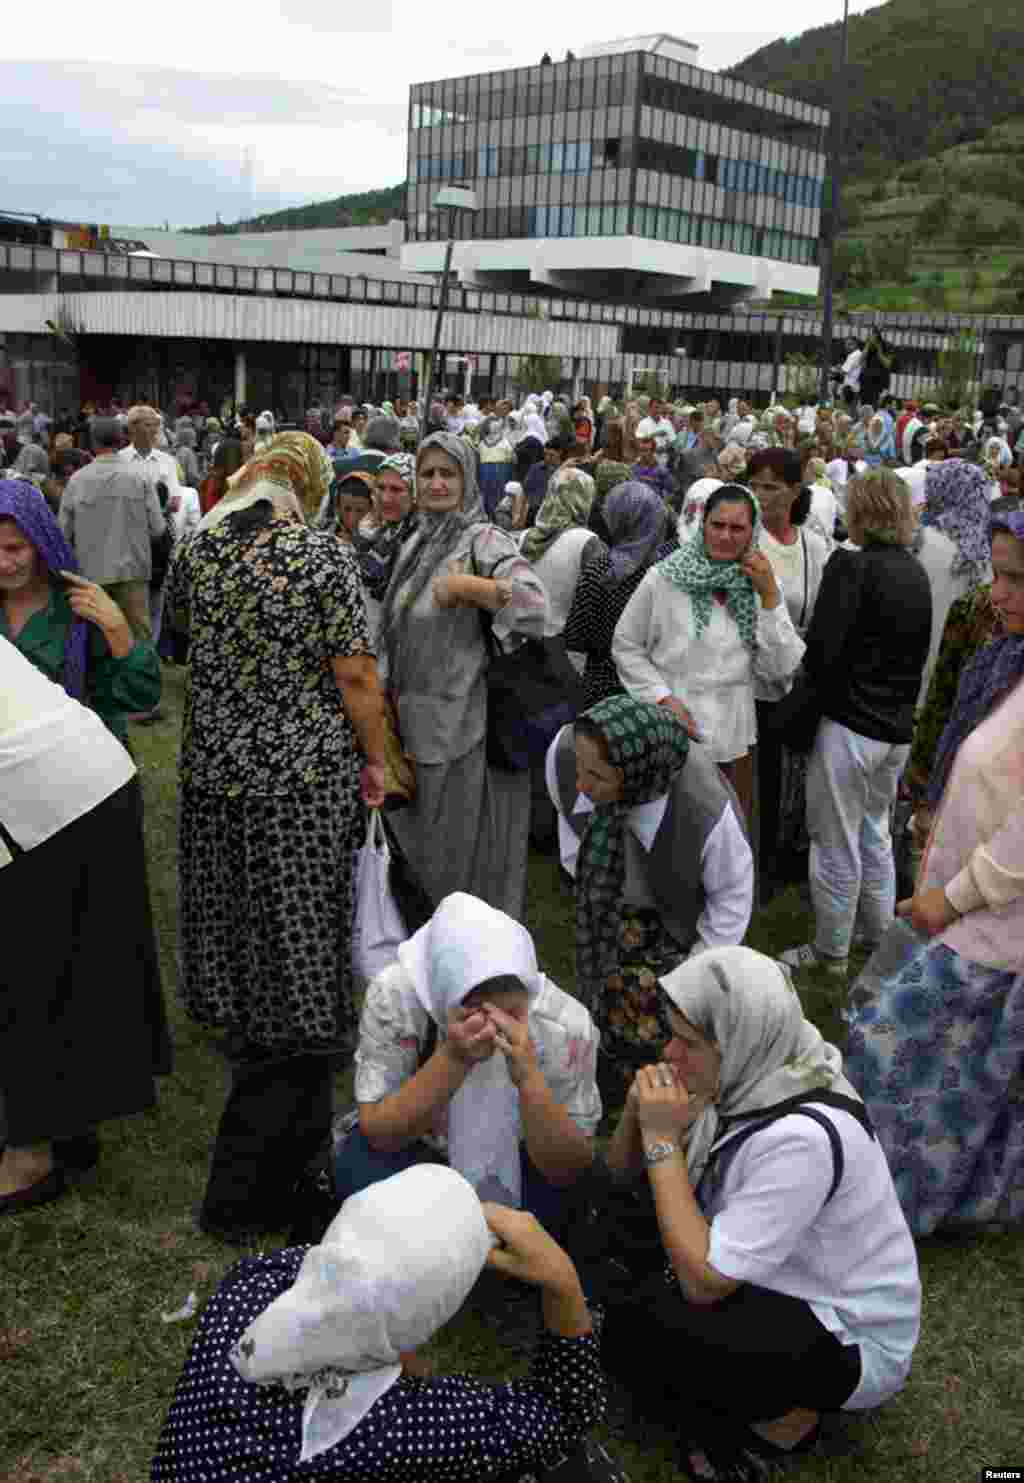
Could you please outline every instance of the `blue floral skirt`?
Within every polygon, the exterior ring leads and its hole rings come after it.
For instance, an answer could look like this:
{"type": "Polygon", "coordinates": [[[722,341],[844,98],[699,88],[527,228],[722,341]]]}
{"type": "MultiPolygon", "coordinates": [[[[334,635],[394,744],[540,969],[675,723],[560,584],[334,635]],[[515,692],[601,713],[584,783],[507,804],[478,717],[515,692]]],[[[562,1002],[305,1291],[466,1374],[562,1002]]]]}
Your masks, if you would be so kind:
{"type": "Polygon", "coordinates": [[[914,1235],[925,1236],[939,1229],[1024,1220],[1024,973],[998,970],[972,963],[941,943],[924,943],[900,969],[871,988],[854,987],[851,998],[845,1071],[863,1096],[888,1159],[902,1208],[914,1235]]]}

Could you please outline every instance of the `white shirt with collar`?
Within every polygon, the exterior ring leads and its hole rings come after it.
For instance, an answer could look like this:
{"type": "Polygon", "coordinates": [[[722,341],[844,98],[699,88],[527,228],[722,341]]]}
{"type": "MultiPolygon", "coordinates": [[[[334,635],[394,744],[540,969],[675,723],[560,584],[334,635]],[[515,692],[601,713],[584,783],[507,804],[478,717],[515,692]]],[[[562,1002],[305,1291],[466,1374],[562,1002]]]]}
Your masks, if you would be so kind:
{"type": "MultiPolygon", "coordinates": [[[[753,907],[754,871],[752,849],[731,807],[726,807],[706,841],[701,858],[705,903],[697,924],[697,939],[690,957],[708,948],[741,944],[748,927],[753,907]]],[[[558,814],[558,832],[560,859],[565,870],[575,879],[580,839],[560,809],[555,760],[558,742],[557,736],[547,754],[545,773],[548,792],[558,814]]],[[[627,815],[629,830],[645,854],[649,854],[666,813],[669,798],[665,795],[658,799],[634,806],[627,815]]],[[[578,794],[573,807],[573,817],[578,818],[592,813],[594,806],[588,796],[578,794]]]]}
{"type": "Polygon", "coordinates": [[[149,483],[154,486],[161,478],[167,484],[169,496],[173,498],[180,493],[178,466],[172,455],[154,447],[148,454],[141,454],[132,444],[119,451],[118,456],[122,462],[142,473],[149,483]]]}

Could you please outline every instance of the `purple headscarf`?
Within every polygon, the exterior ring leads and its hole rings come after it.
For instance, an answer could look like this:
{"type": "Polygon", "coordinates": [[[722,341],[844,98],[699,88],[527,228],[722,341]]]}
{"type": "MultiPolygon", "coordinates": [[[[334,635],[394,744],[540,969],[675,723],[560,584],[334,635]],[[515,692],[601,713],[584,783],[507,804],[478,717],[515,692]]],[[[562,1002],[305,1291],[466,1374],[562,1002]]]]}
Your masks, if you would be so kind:
{"type": "MultiPolygon", "coordinates": [[[[1008,635],[997,629],[993,638],[981,648],[962,672],[952,712],[938,744],[927,793],[928,802],[934,805],[939,802],[960,745],[1024,677],[1024,635],[1008,635]]],[[[991,531],[993,535],[1004,530],[1024,543],[1024,510],[992,516],[991,531]]]]}
{"type": "Polygon", "coordinates": [[[990,557],[989,531],[991,479],[984,470],[958,457],[928,465],[925,484],[925,509],[921,519],[922,526],[934,526],[950,537],[958,548],[952,568],[953,575],[966,574],[974,585],[981,582],[990,557]]]}
{"type": "Polygon", "coordinates": [[[617,586],[637,571],[650,565],[659,547],[666,540],[668,521],[666,507],[660,495],[648,485],[636,480],[630,480],[615,487],[607,496],[601,513],[610,539],[609,560],[613,585],[617,586]]]}
{"type": "MultiPolygon", "coordinates": [[[[29,481],[19,480],[0,480],[0,517],[12,518],[24,537],[30,541],[44,561],[50,573],[56,577],[62,570],[79,573],[79,565],[42,494],[29,481]]],[[[82,700],[85,691],[88,639],[88,626],[85,620],[73,618],[69,629],[64,651],[63,686],[72,698],[82,700]]]]}

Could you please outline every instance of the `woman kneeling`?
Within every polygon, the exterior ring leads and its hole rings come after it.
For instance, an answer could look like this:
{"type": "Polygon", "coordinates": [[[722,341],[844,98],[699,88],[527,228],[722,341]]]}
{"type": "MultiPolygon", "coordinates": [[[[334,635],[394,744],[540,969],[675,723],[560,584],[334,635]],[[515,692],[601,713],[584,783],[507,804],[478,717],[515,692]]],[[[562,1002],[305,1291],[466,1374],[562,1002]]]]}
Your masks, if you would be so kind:
{"type": "Polygon", "coordinates": [[[918,1334],[921,1296],[915,1251],[882,1150],[854,1090],[843,1076],[840,1055],[803,1016],[798,998],[779,964],[744,947],[709,950],[662,979],[672,1036],[661,1063],[639,1070],[608,1156],[614,1172],[646,1169],[668,1269],[610,1299],[603,1345],[606,1364],[633,1391],[637,1404],[653,1403],[685,1428],[683,1465],[690,1477],[742,1482],[766,1475],[765,1458],[813,1443],[822,1411],[873,1408],[903,1387],[918,1334]]]}
{"type": "Polygon", "coordinates": [[[360,1023],[355,1088],[360,1120],[338,1152],[335,1165],[336,1192],[340,1199],[416,1163],[445,1158],[475,1186],[481,1198],[528,1209],[554,1234],[562,1234],[569,1215],[568,1189],[591,1168],[593,1135],[602,1114],[595,1078],[597,1032],[587,1010],[539,972],[532,939],[523,926],[475,897],[456,892],[445,899],[427,924],[399,948],[399,960],[370,983],[360,1023]]]}

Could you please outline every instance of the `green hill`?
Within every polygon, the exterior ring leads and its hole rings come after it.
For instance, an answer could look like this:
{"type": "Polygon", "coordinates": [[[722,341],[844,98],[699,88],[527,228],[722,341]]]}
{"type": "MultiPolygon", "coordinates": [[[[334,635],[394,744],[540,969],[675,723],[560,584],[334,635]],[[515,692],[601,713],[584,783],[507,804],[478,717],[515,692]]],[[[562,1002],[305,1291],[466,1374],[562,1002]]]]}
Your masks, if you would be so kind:
{"type": "Polygon", "coordinates": [[[341,196],[333,199],[262,215],[237,223],[208,225],[190,229],[195,233],[205,235],[220,235],[251,231],[303,230],[354,227],[381,224],[398,217],[405,217],[405,182],[389,188],[341,196]]]}
{"type": "MultiPolygon", "coordinates": [[[[897,164],[939,154],[952,146],[979,139],[992,126],[1022,111],[1024,90],[1019,70],[1019,49],[1024,30],[1024,0],[891,0],[863,14],[849,17],[849,42],[847,155],[855,174],[878,172],[897,164]]],[[[822,107],[835,108],[841,21],[763,47],[732,69],[732,75],[756,85],[791,94],[822,107]]]]}

